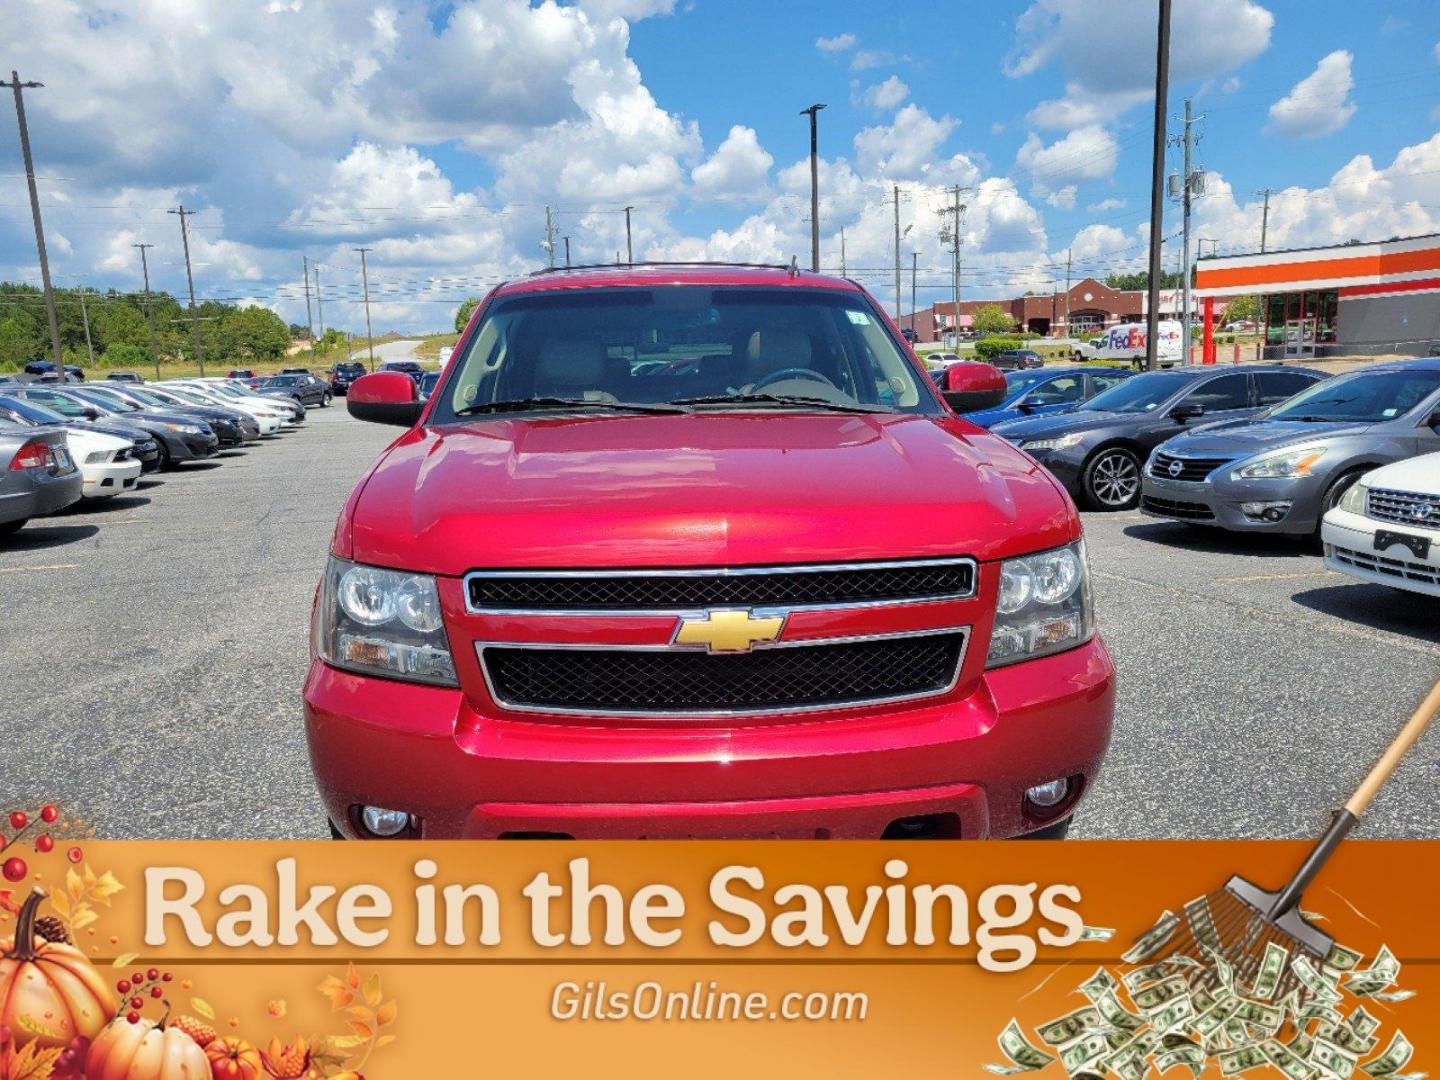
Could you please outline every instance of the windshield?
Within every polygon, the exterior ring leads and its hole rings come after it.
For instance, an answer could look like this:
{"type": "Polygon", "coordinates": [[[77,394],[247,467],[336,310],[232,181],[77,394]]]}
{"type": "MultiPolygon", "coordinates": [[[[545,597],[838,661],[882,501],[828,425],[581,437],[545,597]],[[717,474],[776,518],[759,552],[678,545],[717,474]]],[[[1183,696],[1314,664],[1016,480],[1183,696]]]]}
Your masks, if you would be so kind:
{"type": "Polygon", "coordinates": [[[167,392],[183,401],[196,405],[208,405],[212,403],[199,393],[180,388],[167,388],[167,392]]]}
{"type": "Polygon", "coordinates": [[[73,390],[76,395],[103,408],[121,413],[134,411],[138,411],[138,407],[118,396],[101,389],[86,387],[73,390]]]}
{"type": "Polygon", "coordinates": [[[1147,413],[1156,409],[1180,390],[1190,385],[1194,378],[1183,373],[1148,372],[1125,379],[1109,389],[1098,394],[1078,409],[1082,411],[1099,411],[1129,413],[1147,413]]]}
{"type": "Polygon", "coordinates": [[[301,377],[296,375],[279,375],[266,380],[264,385],[271,386],[279,386],[296,385],[301,381],[301,377]]]}
{"type": "Polygon", "coordinates": [[[451,362],[455,372],[430,419],[437,424],[491,403],[556,399],[597,404],[694,402],[696,408],[797,408],[810,398],[819,406],[939,414],[940,407],[863,293],[790,287],[753,288],[673,285],[547,292],[502,298],[488,311],[462,353],[451,362]]]}
{"type": "Polygon", "coordinates": [[[1032,387],[1051,377],[1042,371],[1029,370],[1031,371],[1015,371],[1006,374],[1005,381],[1007,385],[1006,402],[1009,402],[1032,387]]]}
{"type": "Polygon", "coordinates": [[[40,424],[58,424],[63,425],[68,422],[67,417],[56,411],[32,402],[18,398],[0,397],[0,407],[8,409],[28,420],[40,424]]]}
{"type": "Polygon", "coordinates": [[[163,408],[172,405],[166,399],[152,392],[135,389],[127,391],[128,397],[144,405],[158,406],[163,408]]]}
{"type": "Polygon", "coordinates": [[[1355,422],[1378,423],[1404,416],[1440,389],[1440,370],[1411,369],[1355,373],[1321,383],[1281,404],[1269,414],[1274,419],[1313,422],[1355,422]]]}

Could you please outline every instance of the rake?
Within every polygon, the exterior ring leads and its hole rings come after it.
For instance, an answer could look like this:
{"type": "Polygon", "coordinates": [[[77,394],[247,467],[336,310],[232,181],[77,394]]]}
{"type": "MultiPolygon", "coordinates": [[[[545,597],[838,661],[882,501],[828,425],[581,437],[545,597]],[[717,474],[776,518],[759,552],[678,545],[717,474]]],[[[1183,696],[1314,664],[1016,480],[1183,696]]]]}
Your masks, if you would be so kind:
{"type": "Polygon", "coordinates": [[[1147,964],[1182,956],[1195,960],[1206,969],[1195,981],[1212,987],[1221,980],[1211,962],[1217,955],[1230,965],[1237,985],[1254,986],[1268,944],[1273,943],[1288,950],[1289,959],[1269,998],[1276,1002],[1298,987],[1303,997],[1307,992],[1289,962],[1299,955],[1307,956],[1318,970],[1335,943],[1333,937],[1307,921],[1299,908],[1301,896],[1346,836],[1350,833],[1388,779],[1440,709],[1440,686],[1438,682],[1325,831],[1288,883],[1280,890],[1270,892],[1236,874],[1221,890],[1188,903],[1181,914],[1164,920],[1139,940],[1139,958],[1147,964]]]}

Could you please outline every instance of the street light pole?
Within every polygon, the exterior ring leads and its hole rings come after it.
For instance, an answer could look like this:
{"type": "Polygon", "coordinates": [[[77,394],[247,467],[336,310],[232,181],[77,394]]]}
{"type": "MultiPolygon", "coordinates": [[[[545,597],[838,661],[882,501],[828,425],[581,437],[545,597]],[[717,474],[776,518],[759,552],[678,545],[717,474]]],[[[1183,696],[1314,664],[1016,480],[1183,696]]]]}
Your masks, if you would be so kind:
{"type": "Polygon", "coordinates": [[[1171,10],[1173,0],[1158,0],[1158,14],[1152,158],[1152,186],[1150,206],[1149,266],[1146,350],[1146,368],[1154,371],[1158,365],[1157,339],[1159,315],[1159,289],[1162,270],[1163,206],[1171,10]]]}
{"type": "Polygon", "coordinates": [[[31,207],[55,367],[58,376],[64,381],[65,371],[54,294],[50,274],[39,202],[22,93],[22,89],[41,88],[44,84],[34,81],[21,83],[16,71],[12,70],[12,78],[7,85],[13,89],[23,160],[31,207]]]}
{"type": "Polygon", "coordinates": [[[827,107],[824,103],[817,103],[801,111],[801,115],[809,115],[810,140],[811,208],[812,269],[815,273],[820,271],[820,230],[818,204],[818,144],[817,113],[827,107]]]}

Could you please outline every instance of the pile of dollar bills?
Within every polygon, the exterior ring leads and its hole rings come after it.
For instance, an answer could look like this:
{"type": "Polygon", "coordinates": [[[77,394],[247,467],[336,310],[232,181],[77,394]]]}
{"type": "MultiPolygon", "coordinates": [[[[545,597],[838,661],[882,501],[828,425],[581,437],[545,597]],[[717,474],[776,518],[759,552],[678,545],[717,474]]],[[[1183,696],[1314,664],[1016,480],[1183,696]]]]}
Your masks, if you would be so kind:
{"type": "MultiPolygon", "coordinates": [[[[1394,1003],[1414,995],[1396,986],[1401,964],[1383,945],[1368,967],[1362,953],[1337,944],[1320,963],[1268,941],[1251,984],[1244,985],[1231,964],[1199,934],[1194,949],[1151,960],[1174,935],[1183,918],[1168,912],[1122,958],[1129,968],[1117,977],[1103,966],[1075,989],[1087,1005],[1038,1026],[1035,1032],[1044,1049],[1031,1043],[1013,1018],[997,1040],[1009,1063],[986,1065],[988,1072],[1004,1077],[1042,1069],[1057,1060],[1071,1077],[1098,1080],[1112,1073],[1124,1080],[1142,1080],[1152,1067],[1163,1073],[1177,1065],[1187,1066],[1195,1077],[1213,1064],[1227,1077],[1265,1066],[1274,1066],[1292,1080],[1348,1080],[1357,1069],[1376,1080],[1424,1080],[1426,1073],[1401,1073],[1413,1055],[1412,1044],[1397,1029],[1382,1052],[1372,1055],[1381,1041],[1381,1022],[1365,1008],[1364,1001],[1394,1003]]],[[[1086,940],[1106,940],[1112,931],[1087,927],[1086,940]]],[[[1200,899],[1185,907],[1193,927],[1200,899]]]]}

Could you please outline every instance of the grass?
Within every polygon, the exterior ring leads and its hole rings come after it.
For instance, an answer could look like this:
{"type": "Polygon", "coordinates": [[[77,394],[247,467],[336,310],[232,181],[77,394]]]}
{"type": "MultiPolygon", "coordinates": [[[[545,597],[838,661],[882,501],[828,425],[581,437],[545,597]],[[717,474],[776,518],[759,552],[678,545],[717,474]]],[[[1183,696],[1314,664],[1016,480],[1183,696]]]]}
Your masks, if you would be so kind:
{"type": "Polygon", "coordinates": [[[430,335],[421,339],[419,344],[414,349],[415,356],[422,361],[429,361],[438,363],[441,348],[448,346],[453,347],[459,338],[457,333],[430,335]]]}

